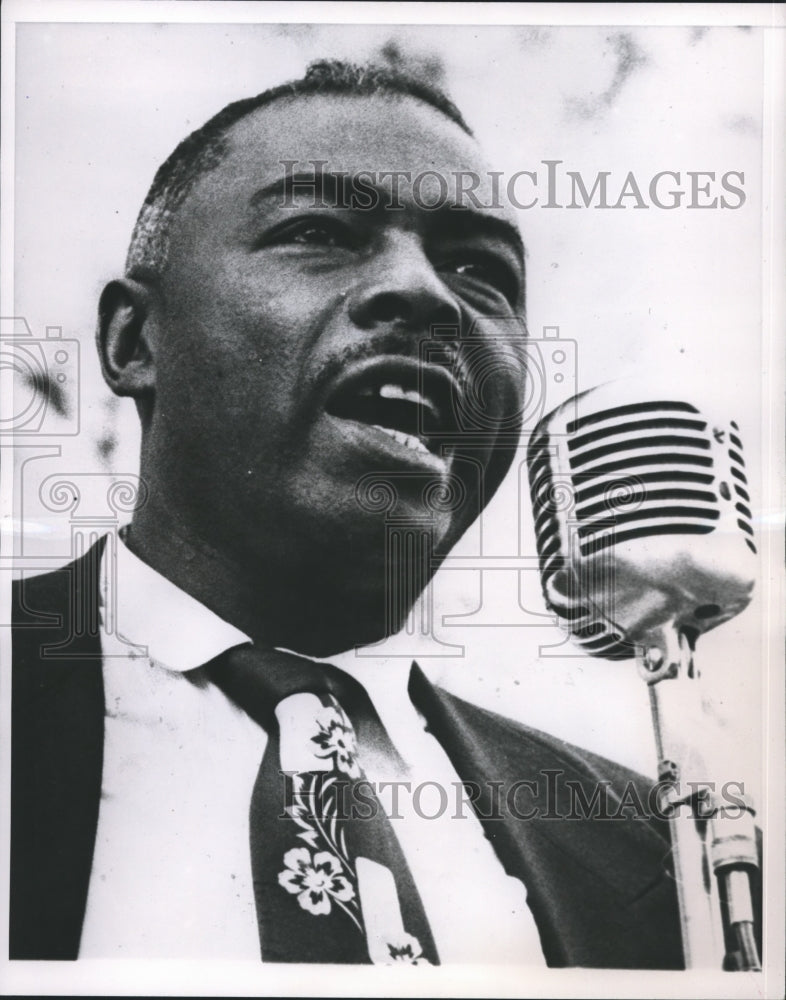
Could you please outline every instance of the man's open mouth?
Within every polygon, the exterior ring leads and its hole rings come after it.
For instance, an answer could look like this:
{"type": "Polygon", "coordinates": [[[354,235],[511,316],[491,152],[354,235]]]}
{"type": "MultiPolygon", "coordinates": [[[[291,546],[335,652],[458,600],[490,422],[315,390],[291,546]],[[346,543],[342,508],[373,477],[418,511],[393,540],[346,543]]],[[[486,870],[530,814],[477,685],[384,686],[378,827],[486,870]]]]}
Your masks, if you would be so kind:
{"type": "Polygon", "coordinates": [[[446,457],[444,443],[447,435],[455,434],[454,402],[456,389],[453,377],[448,370],[432,365],[421,365],[415,359],[384,357],[365,361],[345,374],[333,387],[325,406],[326,412],[331,416],[365,425],[389,437],[403,447],[423,456],[446,457]]]}

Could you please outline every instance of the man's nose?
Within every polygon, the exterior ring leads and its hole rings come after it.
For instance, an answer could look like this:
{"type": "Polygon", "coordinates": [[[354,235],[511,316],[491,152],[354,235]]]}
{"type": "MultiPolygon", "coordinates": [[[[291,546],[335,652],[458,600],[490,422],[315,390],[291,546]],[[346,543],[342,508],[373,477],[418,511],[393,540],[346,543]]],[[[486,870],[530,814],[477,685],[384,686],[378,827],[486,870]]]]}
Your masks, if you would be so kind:
{"type": "Polygon", "coordinates": [[[370,264],[368,273],[356,288],[349,309],[350,318],[360,328],[368,331],[388,327],[427,334],[433,326],[460,326],[461,314],[458,304],[448,288],[441,280],[424,250],[418,236],[414,233],[395,231],[386,235],[384,245],[370,264]]]}

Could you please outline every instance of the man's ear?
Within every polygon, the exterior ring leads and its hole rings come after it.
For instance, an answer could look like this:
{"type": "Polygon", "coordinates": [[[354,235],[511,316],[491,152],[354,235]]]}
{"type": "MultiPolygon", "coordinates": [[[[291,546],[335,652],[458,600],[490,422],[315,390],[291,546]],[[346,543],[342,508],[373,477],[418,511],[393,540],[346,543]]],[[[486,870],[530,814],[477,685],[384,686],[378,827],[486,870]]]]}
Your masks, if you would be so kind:
{"type": "Polygon", "coordinates": [[[152,292],[147,286],[128,278],[112,280],[104,289],[99,302],[99,315],[96,339],[104,379],[115,394],[139,399],[152,393],[155,386],[155,362],[151,335],[152,331],[151,304],[152,292]]]}

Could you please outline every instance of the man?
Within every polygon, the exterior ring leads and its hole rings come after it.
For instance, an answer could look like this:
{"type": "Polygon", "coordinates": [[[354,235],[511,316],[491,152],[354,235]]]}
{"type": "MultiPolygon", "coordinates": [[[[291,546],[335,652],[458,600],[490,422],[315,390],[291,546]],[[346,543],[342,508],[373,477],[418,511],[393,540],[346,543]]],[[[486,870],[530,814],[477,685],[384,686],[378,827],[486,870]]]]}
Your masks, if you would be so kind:
{"type": "Polygon", "coordinates": [[[636,778],[611,763],[464,703],[429,684],[416,665],[402,678],[357,671],[374,705],[356,685],[311,661],[378,640],[402,624],[415,592],[390,604],[390,584],[427,559],[417,590],[498,488],[511,460],[526,388],[518,320],[524,309],[524,252],[515,222],[491,186],[493,177],[461,115],[444,96],[414,80],[381,70],[318,63],[303,80],[229,107],[182,143],[156,176],[132,237],[125,276],[109,284],[101,297],[98,339],[104,376],[115,394],[133,397],[142,425],[141,476],[147,491],[115,553],[111,538],[64,571],[24,583],[18,594],[14,681],[11,957],[162,956],[260,957],[278,961],[515,961],[567,965],[678,968],[682,961],[667,834],[659,821],[575,821],[575,788],[588,802],[601,787],[615,800],[636,778]],[[425,824],[409,806],[405,823],[341,823],[332,834],[300,798],[306,774],[321,798],[334,777],[367,777],[381,794],[383,779],[467,784],[472,809],[425,824]],[[305,767],[290,733],[304,723],[294,708],[319,694],[320,726],[305,767]],[[421,552],[387,545],[390,512],[427,537],[421,552]],[[272,703],[255,710],[246,690],[258,680],[282,685],[272,703]],[[294,776],[278,801],[269,791],[271,747],[280,771],[294,776]],[[383,482],[392,501],[381,510],[363,499],[367,483],[383,482]],[[300,832],[279,849],[274,803],[300,832]],[[544,806],[543,779],[566,781],[544,806]],[[470,199],[460,185],[467,174],[481,181],[470,199]]]}

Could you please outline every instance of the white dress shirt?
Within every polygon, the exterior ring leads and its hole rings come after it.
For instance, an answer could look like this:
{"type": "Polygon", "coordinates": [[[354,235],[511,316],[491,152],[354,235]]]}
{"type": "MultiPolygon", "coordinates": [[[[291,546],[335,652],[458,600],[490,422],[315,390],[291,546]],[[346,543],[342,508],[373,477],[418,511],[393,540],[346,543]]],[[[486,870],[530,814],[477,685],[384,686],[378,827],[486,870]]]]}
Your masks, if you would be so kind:
{"type": "MultiPolygon", "coordinates": [[[[214,685],[196,685],[188,672],[249,638],[157,573],[118,542],[115,587],[106,587],[108,557],[102,562],[102,642],[106,708],[103,777],[96,843],[79,957],[146,957],[259,959],[259,944],[250,866],[248,815],[251,792],[266,743],[266,733],[214,685]]],[[[364,684],[389,734],[410,769],[399,778],[411,783],[412,793],[400,786],[397,807],[403,819],[391,819],[422,900],[442,962],[509,962],[544,966],[538,934],[520,881],[506,875],[471,808],[461,801],[461,781],[438,742],[429,734],[406,693],[410,662],[386,661],[383,668],[372,659],[343,656],[339,664],[364,684]]],[[[370,782],[391,779],[364,759],[363,765],[370,782]]],[[[379,792],[383,808],[392,806],[391,789],[379,792]]]]}

